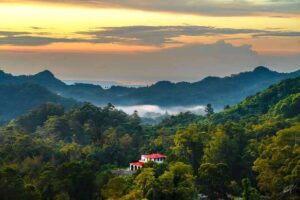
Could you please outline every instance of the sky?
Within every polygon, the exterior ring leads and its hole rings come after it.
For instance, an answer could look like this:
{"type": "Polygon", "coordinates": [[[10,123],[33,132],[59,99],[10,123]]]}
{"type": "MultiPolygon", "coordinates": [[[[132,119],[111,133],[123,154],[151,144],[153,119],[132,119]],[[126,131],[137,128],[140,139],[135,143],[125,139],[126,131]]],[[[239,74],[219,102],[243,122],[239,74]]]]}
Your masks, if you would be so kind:
{"type": "Polygon", "coordinates": [[[287,72],[300,69],[300,0],[121,0],[0,0],[0,69],[13,74],[33,74],[46,69],[50,70],[59,78],[67,80],[114,81],[130,84],[149,84],[160,80],[183,81],[196,81],[207,76],[224,76],[243,71],[248,71],[260,65],[264,65],[274,70],[287,72]]]}

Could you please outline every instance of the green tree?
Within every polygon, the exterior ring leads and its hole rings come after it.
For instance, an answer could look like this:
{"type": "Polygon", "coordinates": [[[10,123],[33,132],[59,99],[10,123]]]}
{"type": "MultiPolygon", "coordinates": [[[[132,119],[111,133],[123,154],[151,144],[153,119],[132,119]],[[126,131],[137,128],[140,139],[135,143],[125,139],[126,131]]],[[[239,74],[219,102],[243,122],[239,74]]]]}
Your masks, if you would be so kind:
{"type": "Polygon", "coordinates": [[[162,199],[183,200],[189,200],[193,199],[196,190],[195,187],[195,177],[191,174],[193,174],[192,167],[189,165],[185,164],[181,162],[177,162],[170,164],[169,169],[162,175],[159,178],[160,187],[159,190],[161,193],[161,197],[162,199]]]}
{"type": "Polygon", "coordinates": [[[19,127],[25,131],[31,133],[29,132],[34,132],[37,128],[38,126],[42,126],[45,121],[51,116],[60,116],[64,114],[64,108],[60,105],[55,104],[51,103],[45,103],[28,113],[29,114],[24,115],[17,119],[16,123],[18,127],[19,127]]]}
{"type": "Polygon", "coordinates": [[[38,192],[34,186],[30,185],[24,185],[22,178],[18,172],[18,171],[13,168],[9,167],[5,167],[0,169],[0,196],[2,200],[22,199],[23,200],[36,200],[40,199],[40,196],[38,192]]]}
{"type": "Polygon", "coordinates": [[[141,122],[141,120],[138,114],[138,111],[135,110],[134,112],[130,117],[131,120],[133,124],[139,125],[141,122]]]}
{"type": "Polygon", "coordinates": [[[102,194],[102,190],[104,187],[108,182],[112,177],[113,179],[113,175],[110,170],[101,170],[97,172],[95,180],[96,193],[95,195],[96,199],[100,199],[101,200],[103,196],[102,194]]]}
{"type": "Polygon", "coordinates": [[[259,200],[260,198],[260,197],[256,189],[251,186],[251,183],[249,179],[247,178],[242,180],[243,189],[243,193],[242,194],[243,200],[259,200]]]}
{"type": "Polygon", "coordinates": [[[93,196],[95,189],[94,181],[95,179],[95,174],[92,167],[88,163],[82,162],[67,162],[63,164],[57,169],[56,176],[56,180],[55,189],[56,191],[60,191],[64,193],[67,193],[71,199],[78,200],[89,200],[93,198],[93,196]]]}
{"type": "Polygon", "coordinates": [[[207,104],[207,106],[205,108],[205,112],[207,117],[209,117],[213,115],[214,114],[214,110],[211,104],[207,104]]]}
{"type": "Polygon", "coordinates": [[[48,137],[53,137],[59,140],[63,140],[66,142],[71,142],[72,140],[73,135],[70,127],[68,123],[68,121],[65,117],[61,117],[53,116],[51,118],[50,116],[46,122],[45,122],[44,126],[40,131],[42,134],[48,137]]]}
{"type": "Polygon", "coordinates": [[[120,145],[118,138],[118,135],[115,129],[112,128],[105,132],[104,139],[102,147],[102,151],[103,150],[105,155],[106,155],[107,162],[113,163],[114,162],[118,164],[120,164],[123,159],[122,156],[121,158],[122,153],[120,145]]]}
{"type": "Polygon", "coordinates": [[[39,173],[38,184],[37,182],[38,187],[41,192],[42,199],[47,200],[53,200],[56,192],[54,187],[55,183],[55,170],[54,166],[48,165],[46,165],[41,171],[40,175],[39,173]]]}
{"type": "Polygon", "coordinates": [[[293,117],[299,114],[300,106],[300,93],[296,93],[298,94],[293,94],[285,98],[277,103],[272,110],[273,114],[278,115],[282,115],[289,118],[293,117]]]}
{"type": "Polygon", "coordinates": [[[104,198],[109,199],[118,199],[127,194],[129,187],[129,183],[127,178],[123,176],[118,176],[109,180],[109,181],[104,187],[102,190],[102,194],[104,198]]]}
{"type": "Polygon", "coordinates": [[[119,199],[124,200],[145,200],[145,198],[143,198],[142,191],[141,191],[137,189],[130,191],[130,193],[126,195],[119,199]]]}
{"type": "Polygon", "coordinates": [[[224,110],[226,110],[230,109],[230,106],[229,105],[225,105],[224,108],[224,110]]]}
{"type": "Polygon", "coordinates": [[[247,139],[244,134],[244,129],[239,125],[235,123],[228,122],[223,125],[219,126],[213,135],[211,139],[207,145],[204,150],[204,154],[203,161],[209,163],[217,164],[219,163],[223,163],[227,165],[229,169],[229,175],[235,180],[240,181],[243,176],[244,170],[240,169],[245,169],[247,165],[244,161],[242,156],[247,143],[247,139]]]}
{"type": "Polygon", "coordinates": [[[209,163],[205,163],[200,166],[199,173],[200,187],[200,191],[206,194],[212,199],[225,198],[226,200],[227,196],[228,188],[230,178],[228,174],[229,174],[228,168],[226,164],[221,163],[215,164],[209,163]]]}
{"type": "Polygon", "coordinates": [[[195,124],[191,124],[189,127],[183,130],[180,130],[176,133],[174,141],[175,143],[175,147],[173,148],[175,153],[179,159],[185,159],[182,161],[189,162],[190,162],[193,168],[194,174],[197,174],[198,169],[200,165],[200,162],[203,156],[203,153],[204,145],[208,140],[209,138],[207,132],[203,131],[195,124]]]}
{"type": "Polygon", "coordinates": [[[259,157],[255,160],[253,168],[254,171],[258,172],[257,180],[260,190],[269,194],[276,198],[280,196],[283,196],[288,199],[297,199],[299,194],[300,180],[300,148],[299,144],[300,138],[300,123],[293,125],[295,126],[278,131],[276,135],[270,138],[265,139],[261,144],[259,150],[259,157]]]}
{"type": "Polygon", "coordinates": [[[73,160],[79,160],[81,156],[81,150],[80,146],[76,143],[69,143],[65,144],[65,145],[61,147],[60,152],[64,155],[65,155],[67,159],[72,161],[73,160]]]}
{"type": "Polygon", "coordinates": [[[135,187],[136,188],[142,192],[143,197],[150,200],[155,199],[156,191],[156,183],[157,181],[154,175],[155,175],[154,170],[153,168],[144,168],[141,172],[135,179],[134,181],[135,187]]]}

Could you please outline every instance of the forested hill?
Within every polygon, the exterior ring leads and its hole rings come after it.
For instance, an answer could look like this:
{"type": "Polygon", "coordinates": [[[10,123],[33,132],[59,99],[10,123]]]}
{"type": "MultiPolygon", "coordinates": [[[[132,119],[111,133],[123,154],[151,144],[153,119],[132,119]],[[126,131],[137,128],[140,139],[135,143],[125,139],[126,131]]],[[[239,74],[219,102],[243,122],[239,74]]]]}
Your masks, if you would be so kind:
{"type": "Polygon", "coordinates": [[[106,90],[99,86],[88,84],[81,84],[67,85],[58,79],[49,71],[44,71],[32,76],[14,76],[0,71],[0,84],[7,83],[17,84],[26,82],[39,84],[56,93],[58,93],[66,97],[71,97],[81,101],[88,101],[98,105],[105,105],[110,102],[116,105],[132,105],[151,104],[165,106],[203,105],[209,103],[213,104],[214,107],[221,108],[225,105],[232,105],[242,100],[249,95],[253,95],[271,85],[279,82],[284,79],[295,77],[300,75],[300,71],[289,73],[280,73],[272,71],[265,67],[256,67],[253,71],[236,74],[224,78],[216,77],[207,77],[200,81],[192,83],[183,82],[175,83],[167,81],[162,81],[148,87],[134,88],[130,88],[118,86],[114,86],[110,89],[106,90]]]}
{"type": "Polygon", "coordinates": [[[1,124],[10,120],[25,113],[41,104],[48,102],[51,102],[63,105],[67,109],[80,104],[72,99],[65,98],[58,95],[41,86],[36,84],[25,83],[18,85],[0,85],[0,124],[1,124]]]}
{"type": "Polygon", "coordinates": [[[242,120],[249,120],[257,118],[267,114],[275,116],[276,115],[282,115],[288,117],[293,117],[300,113],[300,77],[288,79],[283,81],[278,84],[270,86],[268,89],[258,93],[256,95],[247,97],[246,99],[235,105],[230,108],[224,110],[223,112],[215,114],[213,117],[214,122],[221,123],[230,120],[238,122],[242,120]]]}
{"type": "Polygon", "coordinates": [[[66,85],[66,84],[55,77],[50,71],[46,70],[45,71],[38,73],[34,75],[26,75],[14,76],[10,74],[5,73],[4,71],[0,71],[0,84],[18,84],[27,83],[38,84],[52,90],[56,90],[63,89],[66,85]]]}
{"type": "Polygon", "coordinates": [[[171,116],[156,126],[143,126],[136,112],[130,116],[110,105],[100,108],[88,103],[65,112],[61,106],[54,104],[45,104],[20,117],[0,129],[0,196],[3,200],[20,199],[40,200],[49,199],[90,200],[98,199],[133,200],[193,200],[197,195],[211,199],[246,199],[250,200],[269,199],[298,200],[300,192],[300,91],[300,77],[283,81],[227,109],[223,112],[214,114],[211,109],[206,116],[198,116],[188,113],[182,113],[177,116],[171,116]],[[127,169],[129,162],[139,159],[141,154],[158,153],[166,154],[167,160],[162,164],[148,163],[131,176],[120,173],[127,169]]]}

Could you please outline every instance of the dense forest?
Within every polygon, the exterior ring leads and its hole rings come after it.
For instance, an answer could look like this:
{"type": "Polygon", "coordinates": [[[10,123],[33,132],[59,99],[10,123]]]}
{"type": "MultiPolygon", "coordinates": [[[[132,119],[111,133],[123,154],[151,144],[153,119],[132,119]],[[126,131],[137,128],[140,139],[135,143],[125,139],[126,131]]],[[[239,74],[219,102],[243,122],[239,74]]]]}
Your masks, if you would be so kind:
{"type": "Polygon", "coordinates": [[[89,103],[68,109],[58,104],[46,103],[21,116],[0,128],[0,200],[22,199],[27,200],[102,200],[106,199],[119,200],[147,199],[151,200],[228,199],[241,198],[245,200],[272,199],[298,200],[300,195],[300,77],[285,80],[232,106],[226,106],[222,112],[216,113],[211,105],[207,104],[205,117],[189,113],[183,113],[165,118],[160,124],[154,126],[142,125],[137,112],[130,115],[116,109],[111,103],[104,107],[97,107],[89,103]],[[129,167],[129,162],[136,160],[143,154],[157,152],[165,154],[168,158],[162,165],[152,162],[146,163],[144,167],[130,175],[121,173],[129,167]]]}

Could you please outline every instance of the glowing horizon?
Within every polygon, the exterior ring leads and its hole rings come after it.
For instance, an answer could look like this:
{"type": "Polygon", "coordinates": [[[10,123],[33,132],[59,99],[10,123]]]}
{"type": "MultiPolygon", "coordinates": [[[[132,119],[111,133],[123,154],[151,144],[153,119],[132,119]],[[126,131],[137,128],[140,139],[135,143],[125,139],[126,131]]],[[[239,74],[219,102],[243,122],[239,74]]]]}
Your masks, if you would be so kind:
{"type": "MultiPolygon", "coordinates": [[[[49,54],[80,54],[84,55],[93,54],[105,55],[110,54],[138,54],[142,57],[149,57],[158,52],[179,51],[197,46],[202,49],[220,45],[220,41],[229,44],[228,48],[241,48],[248,52],[248,57],[252,55],[274,57],[297,57],[300,53],[300,17],[299,4],[292,1],[280,1],[276,2],[251,0],[240,2],[231,0],[193,1],[189,0],[183,1],[175,1],[171,4],[169,0],[164,3],[156,0],[144,1],[127,0],[120,2],[109,0],[104,3],[100,1],[65,0],[61,1],[21,0],[5,0],[0,3],[0,40],[0,54],[4,56],[9,53],[12,58],[5,64],[4,68],[11,67],[15,64],[22,64],[12,60],[14,55],[19,57],[20,53],[28,55],[39,53],[44,55],[49,54]]],[[[156,65],[173,64],[167,61],[161,61],[156,65]]],[[[151,67],[154,63],[147,62],[142,64],[151,67]]],[[[265,61],[261,64],[268,64],[270,61],[265,61]]],[[[57,64],[63,66],[62,61],[57,64]]],[[[127,59],[128,65],[132,62],[127,59]]]]}

